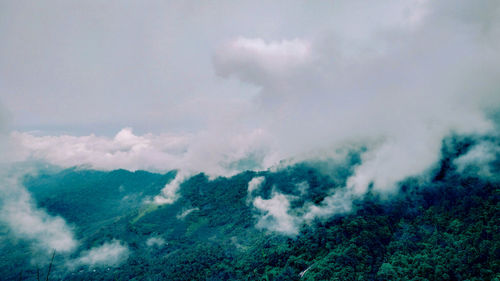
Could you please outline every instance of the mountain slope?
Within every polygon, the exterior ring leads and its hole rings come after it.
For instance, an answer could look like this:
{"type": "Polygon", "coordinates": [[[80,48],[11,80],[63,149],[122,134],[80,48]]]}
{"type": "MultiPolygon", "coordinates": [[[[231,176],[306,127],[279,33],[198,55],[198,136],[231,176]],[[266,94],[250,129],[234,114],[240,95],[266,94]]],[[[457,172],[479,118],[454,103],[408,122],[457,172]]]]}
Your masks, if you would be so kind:
{"type": "MultiPolygon", "coordinates": [[[[280,222],[251,202],[258,197],[268,201],[278,193],[291,199],[288,214],[298,216],[305,207],[321,202],[331,190],[340,190],[359,160],[355,153],[345,161],[336,163],[316,162],[301,163],[274,171],[244,172],[231,177],[210,179],[203,173],[189,177],[180,185],[180,198],[171,205],[153,205],[147,202],[175,177],[175,172],[160,174],[120,170],[108,172],[74,169],[46,172],[24,177],[23,183],[34,196],[39,206],[54,215],[60,215],[71,225],[80,244],[79,250],[71,255],[56,254],[52,279],[77,280],[359,280],[497,280],[500,276],[500,185],[496,178],[500,166],[498,160],[492,163],[487,177],[474,170],[462,171],[451,163],[467,151],[467,139],[444,146],[442,161],[426,179],[410,178],[401,183],[401,192],[388,197],[372,192],[365,197],[354,200],[352,212],[309,221],[300,221],[298,234],[281,233],[258,223],[280,222]],[[119,264],[69,265],[91,249],[117,240],[128,247],[130,255],[119,264]],[[263,184],[249,195],[248,183],[256,177],[264,177],[263,184]]],[[[4,280],[17,279],[21,270],[26,278],[35,278],[37,264],[47,271],[48,254],[34,251],[27,240],[14,238],[6,227],[2,227],[0,274],[4,280]]]]}

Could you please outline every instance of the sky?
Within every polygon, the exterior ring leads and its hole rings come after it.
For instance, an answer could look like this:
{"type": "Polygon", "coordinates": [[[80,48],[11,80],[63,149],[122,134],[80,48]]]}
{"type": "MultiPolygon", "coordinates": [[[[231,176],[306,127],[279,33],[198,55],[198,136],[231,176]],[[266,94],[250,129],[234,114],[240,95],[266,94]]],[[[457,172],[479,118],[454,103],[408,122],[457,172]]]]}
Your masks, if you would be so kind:
{"type": "Polygon", "coordinates": [[[61,166],[88,165],[100,169],[118,168],[160,170],[179,169],[190,173],[202,171],[215,175],[230,174],[249,168],[268,168],[283,160],[300,159],[335,154],[340,147],[362,145],[369,147],[356,176],[351,181],[362,193],[371,181],[377,186],[391,186],[403,177],[420,173],[437,161],[442,138],[453,133],[481,134],[494,131],[495,123],[490,117],[498,111],[500,100],[498,80],[500,73],[500,10],[498,1],[430,1],[426,0],[365,2],[359,1],[224,1],[210,2],[188,1],[52,1],[0,1],[0,97],[2,126],[14,160],[39,159],[61,166]]]}
{"type": "MultiPolygon", "coordinates": [[[[247,110],[249,106],[264,106],[251,103],[259,93],[260,86],[237,79],[226,79],[217,74],[213,58],[222,45],[239,37],[260,40],[264,43],[300,40],[324,40],[327,47],[344,48],[349,52],[356,52],[365,43],[384,44],[370,40],[385,28],[411,28],[423,15],[424,1],[410,1],[402,5],[396,1],[384,1],[374,4],[350,3],[353,1],[320,1],[313,3],[302,1],[219,1],[215,2],[185,1],[68,1],[35,1],[0,1],[0,100],[8,111],[12,130],[35,131],[41,134],[58,134],[87,135],[91,133],[112,136],[125,127],[133,127],[138,133],[191,132],[207,128],[213,119],[225,119],[224,114],[247,110]]],[[[370,46],[370,52],[380,52],[383,46],[370,46]]]]}
{"type": "Polygon", "coordinates": [[[236,81],[221,79],[215,72],[212,61],[213,52],[224,42],[239,36],[261,37],[269,39],[302,37],[310,32],[316,20],[314,14],[329,7],[309,6],[300,2],[290,3],[283,1],[270,4],[249,1],[236,4],[231,1],[206,2],[192,1],[149,1],[145,4],[134,1],[50,1],[42,3],[34,1],[2,1],[0,12],[0,39],[3,43],[0,50],[1,98],[10,115],[13,129],[40,131],[44,134],[63,133],[82,135],[93,133],[104,135],[113,135],[122,128],[130,126],[139,132],[195,131],[208,126],[206,119],[219,114],[221,108],[232,107],[236,109],[256,95],[256,87],[236,81]]]}

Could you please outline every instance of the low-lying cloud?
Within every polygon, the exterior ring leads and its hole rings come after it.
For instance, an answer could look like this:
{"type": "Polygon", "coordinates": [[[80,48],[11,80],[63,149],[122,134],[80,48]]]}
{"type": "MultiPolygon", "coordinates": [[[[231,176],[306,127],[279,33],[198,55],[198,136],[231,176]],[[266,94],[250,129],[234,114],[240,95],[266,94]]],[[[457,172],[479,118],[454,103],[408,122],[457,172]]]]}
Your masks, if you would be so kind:
{"type": "Polygon", "coordinates": [[[151,237],[146,241],[146,245],[149,247],[156,247],[160,248],[164,246],[166,243],[166,242],[163,238],[155,236],[156,237],[151,237]]]}
{"type": "Polygon", "coordinates": [[[21,238],[33,243],[39,249],[49,253],[54,250],[60,253],[69,253],[76,249],[78,245],[78,241],[74,237],[73,229],[67,224],[64,219],[58,216],[52,216],[43,210],[38,208],[35,202],[28,191],[18,183],[17,178],[1,175],[0,178],[0,221],[8,225],[12,232],[16,237],[21,238]]]}
{"type": "Polygon", "coordinates": [[[179,197],[178,190],[180,189],[180,185],[185,178],[185,175],[181,173],[177,173],[176,177],[170,182],[166,184],[164,188],[162,189],[160,194],[154,197],[154,203],[157,204],[163,205],[164,204],[171,204],[175,202],[179,197]]]}
{"type": "Polygon", "coordinates": [[[253,206],[263,213],[259,218],[256,227],[278,232],[290,235],[294,235],[298,234],[298,218],[289,213],[290,205],[290,201],[289,196],[282,194],[278,192],[274,192],[270,199],[264,199],[258,195],[253,201],[253,206]]]}
{"type": "Polygon", "coordinates": [[[20,161],[33,159],[46,161],[53,164],[65,167],[87,165],[93,168],[108,170],[119,168],[134,170],[140,169],[165,171],[172,170],[180,170],[187,173],[200,172],[205,172],[212,175],[225,175],[237,172],[236,162],[259,150],[259,142],[263,134],[258,130],[250,132],[245,135],[234,135],[216,140],[202,132],[198,134],[165,135],[155,135],[151,134],[139,135],[134,134],[131,128],[124,128],[112,138],[92,135],[79,137],[66,135],[58,136],[36,136],[29,133],[13,132],[10,136],[10,142],[16,146],[17,154],[15,160],[20,161]]]}
{"type": "Polygon", "coordinates": [[[322,202],[318,205],[311,202],[307,202],[303,206],[292,208],[291,203],[297,200],[301,200],[301,196],[305,195],[308,184],[304,182],[295,185],[300,194],[299,197],[281,193],[274,189],[268,200],[254,194],[260,186],[264,180],[264,177],[254,177],[248,184],[247,203],[251,202],[253,207],[258,211],[256,227],[260,229],[264,229],[271,232],[275,232],[289,236],[294,236],[298,234],[302,223],[309,223],[317,218],[324,219],[336,214],[344,214],[352,211],[352,202],[354,197],[350,190],[343,189],[339,190],[324,198],[322,202]]]}
{"type": "Polygon", "coordinates": [[[90,250],[82,252],[81,256],[75,260],[71,261],[70,264],[72,266],[87,266],[91,267],[112,266],[112,267],[119,266],[123,262],[127,260],[130,254],[130,251],[127,245],[122,242],[118,240],[112,240],[114,241],[104,243],[103,245],[92,248],[90,250]]]}
{"type": "Polygon", "coordinates": [[[457,158],[453,161],[459,173],[471,172],[471,170],[479,175],[487,178],[492,177],[494,173],[491,169],[491,163],[495,160],[500,158],[500,146],[492,141],[482,141],[475,145],[466,153],[457,158]]]}
{"type": "Polygon", "coordinates": [[[199,211],[199,208],[197,207],[194,208],[184,209],[180,213],[176,215],[176,218],[180,220],[184,220],[188,215],[194,212],[199,211]]]}
{"type": "MultiPolygon", "coordinates": [[[[308,195],[309,185],[307,181],[295,183],[295,190],[282,193],[273,186],[273,190],[268,199],[258,196],[260,187],[266,178],[262,176],[252,178],[248,183],[247,203],[256,209],[257,228],[290,236],[297,236],[303,224],[309,224],[317,219],[322,220],[327,219],[335,215],[344,215],[356,210],[354,201],[361,199],[368,190],[356,190],[348,183],[344,186],[332,185],[326,196],[318,203],[312,202],[308,195]]],[[[500,146],[498,140],[498,134],[473,140],[475,138],[466,138],[465,144],[455,141],[460,140],[461,136],[455,136],[445,139],[443,146],[443,153],[440,160],[445,161],[451,160],[452,165],[444,164],[448,173],[477,178],[496,184],[500,180],[498,176],[500,153],[500,146]],[[453,149],[451,155],[448,149],[453,149]]],[[[438,170],[434,169],[430,173],[425,172],[414,178],[426,186],[432,186],[432,177],[438,170]]],[[[379,192],[381,199],[388,199],[387,195],[392,195],[394,188],[386,191],[373,189],[374,185],[370,183],[370,192],[379,192]]],[[[359,171],[354,169],[352,174],[359,175],[359,171]]],[[[355,177],[351,176],[347,180],[351,180],[355,177]]]]}

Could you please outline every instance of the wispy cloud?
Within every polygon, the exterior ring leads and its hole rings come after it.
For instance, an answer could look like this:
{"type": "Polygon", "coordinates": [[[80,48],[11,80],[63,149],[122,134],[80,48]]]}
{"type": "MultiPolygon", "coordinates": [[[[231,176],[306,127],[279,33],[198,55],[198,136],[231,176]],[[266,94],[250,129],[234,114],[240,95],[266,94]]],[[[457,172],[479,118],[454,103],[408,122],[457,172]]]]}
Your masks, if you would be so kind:
{"type": "Polygon", "coordinates": [[[146,241],[146,245],[149,247],[159,247],[157,248],[163,247],[166,243],[166,242],[163,238],[154,236],[156,237],[151,237],[146,241]]]}
{"type": "Polygon", "coordinates": [[[130,251],[127,245],[122,242],[117,240],[112,240],[114,241],[104,243],[103,245],[92,248],[90,250],[82,252],[81,256],[75,260],[69,262],[69,266],[81,266],[81,265],[93,267],[108,266],[119,266],[123,262],[127,260],[130,254],[130,251]]]}
{"type": "Polygon", "coordinates": [[[199,208],[195,207],[197,208],[182,209],[184,210],[177,215],[176,216],[177,219],[181,220],[185,219],[188,215],[194,212],[199,211],[199,208]]]}
{"type": "Polygon", "coordinates": [[[488,141],[482,141],[475,145],[466,153],[457,158],[453,161],[459,173],[475,173],[481,176],[488,178],[494,176],[494,172],[491,169],[491,164],[495,159],[499,159],[500,153],[500,146],[494,142],[488,141]]]}
{"type": "Polygon", "coordinates": [[[38,248],[48,253],[54,250],[60,253],[70,253],[77,248],[78,242],[74,236],[73,230],[62,217],[50,215],[42,209],[39,209],[28,191],[23,186],[18,183],[17,178],[4,175],[0,175],[0,220],[8,225],[15,236],[34,243],[38,248]]]}
{"type": "Polygon", "coordinates": [[[299,228],[297,221],[300,219],[289,213],[290,209],[290,203],[289,196],[276,192],[275,191],[270,199],[264,199],[259,196],[254,199],[253,206],[263,213],[259,218],[256,227],[278,232],[289,235],[297,235],[299,228]]]}

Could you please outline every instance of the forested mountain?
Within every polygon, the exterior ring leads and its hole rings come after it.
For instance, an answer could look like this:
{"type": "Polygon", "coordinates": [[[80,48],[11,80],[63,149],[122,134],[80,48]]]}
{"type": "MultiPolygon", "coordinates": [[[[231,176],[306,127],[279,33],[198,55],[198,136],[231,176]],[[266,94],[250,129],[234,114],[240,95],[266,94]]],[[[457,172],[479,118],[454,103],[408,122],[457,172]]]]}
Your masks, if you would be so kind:
{"type": "MultiPolygon", "coordinates": [[[[343,189],[347,179],[360,160],[358,152],[349,153],[343,161],[309,161],[266,171],[246,171],[231,177],[210,178],[202,173],[188,177],[180,185],[178,200],[171,204],[157,205],[151,201],[176,175],[175,171],[162,174],[139,171],[116,170],[108,172],[82,169],[46,170],[22,177],[22,183],[36,200],[38,207],[45,209],[50,215],[61,216],[71,226],[79,243],[78,250],[70,254],[56,252],[49,280],[429,280],[500,280],[500,187],[498,177],[500,162],[497,154],[488,165],[487,175],[477,165],[459,169],[456,160],[468,152],[475,140],[458,138],[444,143],[441,162],[424,177],[409,178],[401,183],[397,194],[382,195],[374,191],[363,197],[353,199],[351,211],[309,220],[294,220],[309,204],[320,204],[330,191],[343,189]],[[277,194],[288,197],[290,204],[283,216],[290,216],[297,226],[297,231],[272,226],[290,217],[280,217],[278,210],[258,208],[255,199],[268,203],[277,194]],[[259,189],[249,190],[249,182],[256,178],[262,179],[259,189]],[[101,246],[97,253],[89,250],[101,246]]],[[[1,225],[0,280],[36,280],[37,271],[44,279],[52,254],[38,250],[26,240],[16,238],[5,225],[1,225]]]]}

